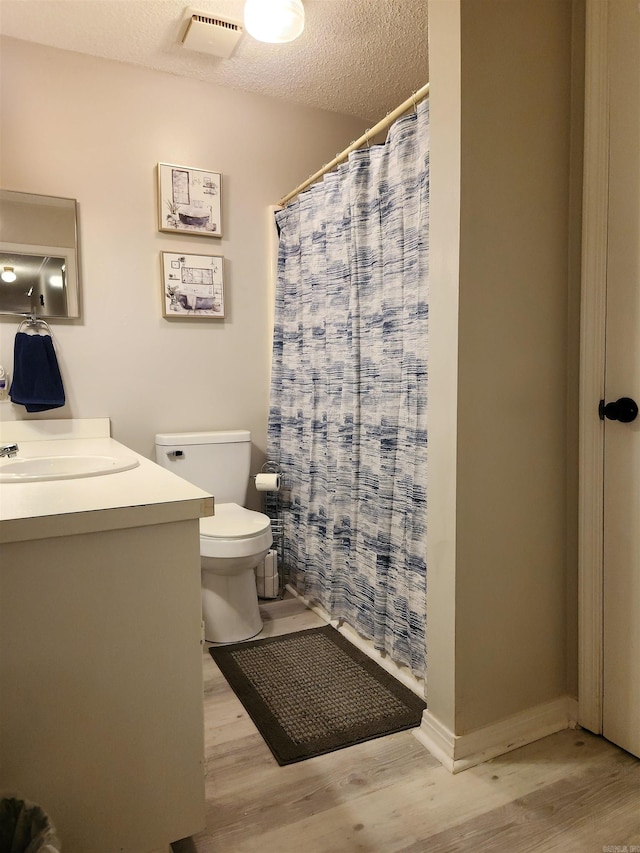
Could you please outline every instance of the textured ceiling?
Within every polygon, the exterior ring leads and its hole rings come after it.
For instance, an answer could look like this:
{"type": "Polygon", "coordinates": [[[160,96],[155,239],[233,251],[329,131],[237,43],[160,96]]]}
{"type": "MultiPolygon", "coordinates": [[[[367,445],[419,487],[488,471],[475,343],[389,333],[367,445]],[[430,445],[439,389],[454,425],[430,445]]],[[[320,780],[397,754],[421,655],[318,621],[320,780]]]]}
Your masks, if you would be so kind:
{"type": "Polygon", "coordinates": [[[0,0],[0,34],[72,51],[122,61],[204,81],[281,98],[301,104],[355,116],[373,124],[428,81],[427,32],[427,0],[304,0],[306,24],[302,37],[286,45],[270,45],[257,42],[245,33],[231,59],[221,59],[186,49],[180,45],[187,7],[207,15],[242,20],[243,0],[50,0],[0,0]]]}

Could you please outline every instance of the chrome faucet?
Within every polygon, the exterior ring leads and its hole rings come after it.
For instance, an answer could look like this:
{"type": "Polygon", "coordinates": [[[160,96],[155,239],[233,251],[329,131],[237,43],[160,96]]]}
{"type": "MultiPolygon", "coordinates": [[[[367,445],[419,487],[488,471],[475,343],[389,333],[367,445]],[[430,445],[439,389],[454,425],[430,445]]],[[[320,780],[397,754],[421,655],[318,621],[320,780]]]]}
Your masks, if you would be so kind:
{"type": "Polygon", "coordinates": [[[16,456],[19,450],[19,447],[17,443],[13,443],[0,446],[0,457],[7,457],[11,458],[16,456]]]}

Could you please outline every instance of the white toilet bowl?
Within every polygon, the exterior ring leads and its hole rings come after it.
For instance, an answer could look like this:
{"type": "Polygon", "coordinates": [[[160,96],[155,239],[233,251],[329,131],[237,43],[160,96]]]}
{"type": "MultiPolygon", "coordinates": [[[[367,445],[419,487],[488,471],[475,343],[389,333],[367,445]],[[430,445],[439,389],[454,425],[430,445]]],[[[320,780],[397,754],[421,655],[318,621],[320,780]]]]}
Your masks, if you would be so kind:
{"type": "Polygon", "coordinates": [[[215,497],[215,516],[200,519],[200,541],[203,617],[206,641],[218,643],[238,642],[256,635],[262,627],[258,604],[256,580],[254,570],[267,553],[273,542],[269,517],[245,508],[251,463],[251,433],[246,430],[216,430],[180,433],[160,433],[156,435],[156,459],[159,464],[215,497]]]}
{"type": "Polygon", "coordinates": [[[271,547],[273,541],[270,520],[266,515],[245,508],[233,503],[215,504],[215,516],[200,519],[200,544],[202,579],[202,604],[205,641],[217,643],[231,643],[248,639],[259,633],[263,625],[259,610],[255,574],[255,569],[271,547]]]}

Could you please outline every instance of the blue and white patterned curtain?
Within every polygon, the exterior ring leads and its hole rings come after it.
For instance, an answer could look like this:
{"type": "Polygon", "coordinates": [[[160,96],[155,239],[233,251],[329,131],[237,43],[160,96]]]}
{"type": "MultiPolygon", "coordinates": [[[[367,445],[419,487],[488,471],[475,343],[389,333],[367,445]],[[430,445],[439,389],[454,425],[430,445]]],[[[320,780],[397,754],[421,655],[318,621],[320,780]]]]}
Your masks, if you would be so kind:
{"type": "Polygon", "coordinates": [[[280,236],[269,430],[268,458],[279,461],[288,484],[284,496],[284,553],[291,583],[302,594],[323,605],[333,618],[342,618],[392,658],[422,676],[425,670],[426,540],[429,143],[429,107],[427,99],[391,127],[386,144],[358,150],[336,171],[329,174],[276,215],[280,236]]]}

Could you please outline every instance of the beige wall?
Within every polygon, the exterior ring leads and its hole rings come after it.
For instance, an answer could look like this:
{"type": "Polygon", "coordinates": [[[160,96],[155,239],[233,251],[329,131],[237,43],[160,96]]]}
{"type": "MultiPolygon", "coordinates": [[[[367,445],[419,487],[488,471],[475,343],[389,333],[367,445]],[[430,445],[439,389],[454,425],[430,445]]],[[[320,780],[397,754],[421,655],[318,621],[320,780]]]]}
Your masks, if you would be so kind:
{"type": "MultiPolygon", "coordinates": [[[[437,248],[459,261],[459,312],[457,329],[449,316],[451,344],[458,347],[455,496],[455,519],[449,518],[449,531],[454,531],[455,565],[445,586],[430,586],[429,613],[455,611],[455,674],[434,682],[434,653],[451,653],[429,645],[428,701],[431,713],[458,736],[575,690],[575,659],[567,661],[567,625],[575,608],[575,591],[567,579],[576,567],[568,564],[574,534],[567,519],[575,513],[575,481],[568,482],[568,450],[574,446],[567,430],[567,401],[574,399],[576,350],[568,311],[569,293],[576,294],[578,271],[570,263],[570,223],[576,196],[570,193],[571,159],[572,3],[561,0],[488,0],[484,2],[435,0],[430,5],[430,46],[455,25],[455,6],[460,17],[460,48],[457,57],[430,57],[432,100],[441,79],[448,79],[457,60],[461,73],[459,164],[452,153],[448,167],[449,191],[460,185],[460,239],[451,227],[448,244],[437,248]]],[[[435,455],[433,434],[455,405],[430,390],[430,454],[435,455]]],[[[434,178],[431,211],[432,233],[447,201],[443,174],[439,191],[434,178]]],[[[433,118],[433,170],[443,128],[433,118]]],[[[438,569],[432,543],[429,566],[430,580],[438,569]]],[[[430,518],[430,538],[439,534],[430,518]]],[[[431,508],[436,499],[429,478],[431,508]]],[[[431,346],[430,372],[437,355],[431,346]]],[[[432,292],[440,284],[432,276],[432,292]]]]}
{"type": "Polygon", "coordinates": [[[456,562],[457,380],[457,363],[460,224],[460,4],[441,0],[431,0],[429,8],[430,101],[430,259],[428,421],[427,616],[426,634],[427,656],[427,698],[429,711],[451,731],[455,727],[456,562]]]}
{"type": "MultiPolygon", "coordinates": [[[[271,326],[269,292],[269,224],[267,208],[361,134],[366,126],[359,120],[118,63],[7,39],[2,40],[0,110],[0,185],[10,189],[78,198],[80,210],[82,317],[78,322],[56,323],[53,328],[69,403],[43,417],[111,417],[113,437],[152,458],[156,431],[242,427],[252,430],[258,466],[266,441],[271,326]],[[212,169],[223,174],[223,240],[159,233],[157,227],[155,166],[159,161],[212,169]],[[169,322],[161,316],[160,251],[222,254],[225,259],[226,320],[212,322],[169,322]]],[[[12,372],[15,320],[0,319],[0,364],[12,372]]],[[[0,402],[0,419],[24,418],[25,409],[0,402]]]]}

